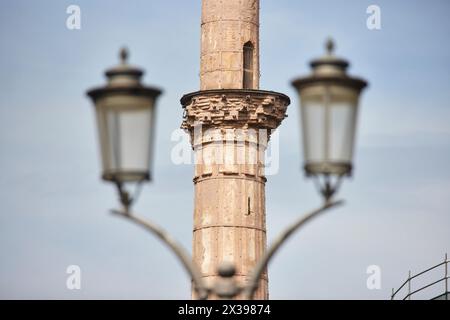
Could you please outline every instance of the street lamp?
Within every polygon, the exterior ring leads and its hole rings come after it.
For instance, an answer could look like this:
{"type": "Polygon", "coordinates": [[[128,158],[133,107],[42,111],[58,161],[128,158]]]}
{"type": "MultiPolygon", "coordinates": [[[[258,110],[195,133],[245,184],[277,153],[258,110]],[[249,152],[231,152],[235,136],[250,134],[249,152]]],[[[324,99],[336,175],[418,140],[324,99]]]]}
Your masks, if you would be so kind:
{"type": "Polygon", "coordinates": [[[217,269],[219,277],[212,285],[206,285],[198,268],[184,248],[160,227],[149,220],[140,218],[129,210],[133,199],[123,187],[126,183],[137,184],[150,180],[151,143],[153,135],[155,102],[161,91],[154,88],[144,86],[139,82],[143,72],[139,69],[131,67],[126,63],[127,55],[126,49],[121,51],[121,64],[107,71],[108,82],[106,86],[87,91],[94,102],[96,109],[103,167],[102,178],[117,185],[121,201],[125,209],[111,211],[150,231],[172,250],[192,279],[193,288],[200,299],[205,299],[211,296],[227,299],[234,298],[241,294],[247,299],[252,299],[258,287],[260,278],[274,255],[290,236],[322,213],[344,202],[331,200],[342,177],[351,173],[353,148],[358,100],[361,90],[368,84],[363,80],[350,77],[345,73],[349,63],[332,55],[334,45],[330,39],[327,43],[327,55],[311,63],[314,71],[311,76],[294,81],[293,85],[298,89],[302,102],[303,133],[305,153],[305,170],[307,175],[323,181],[320,188],[325,200],[321,206],[297,219],[282,232],[268,248],[262,258],[257,262],[248,283],[240,284],[235,280],[236,268],[233,263],[223,262],[217,269]]]}
{"type": "Polygon", "coordinates": [[[333,40],[329,39],[326,44],[327,54],[315,60],[310,63],[313,70],[311,75],[294,80],[292,84],[297,90],[301,100],[301,111],[304,154],[304,169],[307,176],[313,177],[325,199],[330,199],[337,190],[343,177],[351,175],[352,171],[352,162],[358,107],[358,102],[361,91],[367,86],[367,82],[363,79],[351,77],[346,73],[349,63],[345,60],[337,57],[333,54],[334,48],[333,40]]]}
{"type": "Polygon", "coordinates": [[[95,88],[87,92],[88,96],[92,99],[95,105],[103,170],[102,179],[115,183],[119,191],[121,201],[127,212],[133,200],[125,189],[125,185],[138,185],[144,181],[149,181],[151,177],[150,170],[155,113],[155,105],[157,97],[161,94],[160,90],[152,87],[144,86],[140,81],[144,72],[140,69],[131,66],[127,63],[128,53],[124,47],[120,52],[121,63],[105,72],[108,82],[105,86],[95,88]]]}

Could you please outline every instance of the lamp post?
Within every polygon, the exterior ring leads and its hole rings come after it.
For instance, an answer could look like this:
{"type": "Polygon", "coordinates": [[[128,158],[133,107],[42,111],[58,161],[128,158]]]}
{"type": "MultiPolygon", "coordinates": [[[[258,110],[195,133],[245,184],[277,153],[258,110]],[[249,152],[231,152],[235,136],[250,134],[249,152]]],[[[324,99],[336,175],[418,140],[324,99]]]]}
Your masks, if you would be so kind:
{"type": "Polygon", "coordinates": [[[333,53],[335,47],[333,40],[329,39],[326,44],[327,53],[320,58],[312,61],[310,65],[313,69],[313,74],[300,78],[291,83],[296,88],[301,99],[301,111],[304,151],[304,168],[306,175],[312,177],[325,198],[330,199],[337,190],[343,177],[351,175],[358,106],[359,97],[361,92],[368,84],[365,80],[349,76],[346,72],[349,64],[346,60],[336,57],[333,53]]]}
{"type": "Polygon", "coordinates": [[[97,117],[103,168],[102,178],[117,185],[123,209],[111,211],[131,221],[151,232],[170,248],[182,264],[192,280],[194,289],[200,299],[206,299],[211,296],[226,299],[236,298],[241,293],[245,299],[252,299],[259,284],[259,280],[273,256],[289,237],[311,220],[327,210],[344,202],[331,200],[342,177],[351,173],[353,148],[358,100],[360,92],[367,85],[364,80],[349,77],[345,72],[348,63],[332,55],[334,44],[329,40],[327,44],[328,55],[312,62],[313,72],[311,76],[294,80],[293,85],[298,89],[302,102],[302,122],[305,153],[305,173],[317,179],[324,199],[323,205],[297,219],[280,234],[257,263],[247,284],[240,284],[235,280],[236,266],[228,261],[218,266],[219,278],[212,284],[206,285],[198,266],[193,263],[188,253],[164,230],[149,220],[145,220],[133,214],[130,209],[133,200],[123,186],[127,184],[139,184],[150,179],[151,142],[153,134],[155,101],[161,91],[154,88],[144,86],[139,82],[143,72],[126,64],[127,51],[121,50],[121,64],[106,72],[109,81],[106,86],[87,91],[95,105],[97,117]]]}

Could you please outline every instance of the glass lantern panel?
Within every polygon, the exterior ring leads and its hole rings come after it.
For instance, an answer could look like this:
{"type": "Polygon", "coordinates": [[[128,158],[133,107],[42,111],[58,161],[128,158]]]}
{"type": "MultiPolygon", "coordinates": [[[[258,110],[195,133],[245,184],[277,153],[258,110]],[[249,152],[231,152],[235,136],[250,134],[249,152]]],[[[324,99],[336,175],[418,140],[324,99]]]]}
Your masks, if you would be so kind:
{"type": "Polygon", "coordinates": [[[121,113],[119,119],[119,128],[120,163],[120,168],[125,171],[148,171],[149,167],[150,128],[151,120],[151,116],[150,109],[136,109],[131,111],[121,113]]]}
{"type": "Polygon", "coordinates": [[[104,172],[110,170],[112,167],[111,161],[112,161],[110,154],[111,146],[111,140],[108,134],[109,130],[108,129],[108,122],[106,117],[107,113],[105,111],[105,107],[104,109],[99,102],[96,107],[96,114],[97,124],[99,139],[99,143],[101,152],[102,168],[104,172]]]}
{"type": "Polygon", "coordinates": [[[329,160],[333,162],[341,162],[349,163],[352,161],[352,157],[354,141],[355,128],[357,108],[354,104],[342,102],[338,102],[330,104],[329,131],[329,160]]]}
{"type": "Polygon", "coordinates": [[[301,92],[302,126],[303,132],[304,154],[305,163],[307,166],[307,172],[312,172],[326,174],[336,174],[338,175],[348,173],[351,167],[357,112],[358,91],[353,89],[338,85],[319,85],[306,88],[301,92]]]}
{"type": "Polygon", "coordinates": [[[98,104],[97,113],[98,123],[102,154],[103,169],[105,174],[119,174],[120,178],[123,182],[128,181],[139,180],[149,173],[151,148],[152,112],[152,104],[147,97],[116,97],[108,97],[103,102],[98,104]]]}
{"type": "Polygon", "coordinates": [[[325,107],[320,96],[316,98],[304,99],[302,102],[302,120],[304,151],[304,158],[307,163],[312,162],[323,161],[325,154],[325,107]]]}

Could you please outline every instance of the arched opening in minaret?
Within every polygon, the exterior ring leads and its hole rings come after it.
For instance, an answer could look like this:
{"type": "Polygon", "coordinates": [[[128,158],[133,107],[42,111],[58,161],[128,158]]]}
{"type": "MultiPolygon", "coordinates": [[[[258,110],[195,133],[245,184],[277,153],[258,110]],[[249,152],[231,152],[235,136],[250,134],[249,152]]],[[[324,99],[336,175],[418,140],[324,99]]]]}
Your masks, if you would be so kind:
{"type": "Polygon", "coordinates": [[[253,62],[254,52],[254,48],[253,44],[249,41],[244,44],[243,49],[243,89],[254,89],[254,71],[253,62]]]}

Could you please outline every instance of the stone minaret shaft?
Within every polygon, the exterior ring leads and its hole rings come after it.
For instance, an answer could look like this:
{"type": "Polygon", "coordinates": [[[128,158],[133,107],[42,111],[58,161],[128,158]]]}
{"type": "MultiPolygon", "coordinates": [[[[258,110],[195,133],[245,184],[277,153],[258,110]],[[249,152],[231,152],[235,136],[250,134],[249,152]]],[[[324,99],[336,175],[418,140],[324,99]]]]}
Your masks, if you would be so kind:
{"type": "Polygon", "coordinates": [[[216,89],[259,89],[259,0],[202,0],[201,46],[201,70],[200,74],[201,90],[216,89]]]}
{"type": "MultiPolygon", "coordinates": [[[[264,153],[272,130],[276,129],[284,118],[289,101],[288,97],[280,93],[259,90],[259,0],[203,0],[202,9],[201,40],[201,70],[200,75],[201,91],[187,94],[180,100],[185,110],[182,127],[190,134],[196,161],[194,182],[195,186],[195,197],[193,247],[193,258],[200,268],[207,283],[212,283],[218,278],[217,267],[221,262],[228,261],[236,264],[236,280],[242,282],[247,281],[256,263],[264,253],[266,246],[264,153]]],[[[268,299],[268,281],[266,272],[262,278],[255,299],[268,299]]]]}

